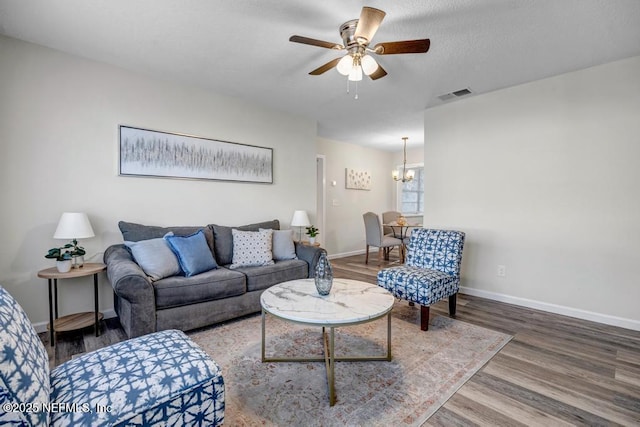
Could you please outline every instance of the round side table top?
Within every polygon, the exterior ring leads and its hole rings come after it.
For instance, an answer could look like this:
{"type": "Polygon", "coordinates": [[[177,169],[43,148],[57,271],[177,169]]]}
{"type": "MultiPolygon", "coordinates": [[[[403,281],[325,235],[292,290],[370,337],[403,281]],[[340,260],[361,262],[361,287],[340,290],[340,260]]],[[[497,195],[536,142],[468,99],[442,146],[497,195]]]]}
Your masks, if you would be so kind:
{"type": "Polygon", "coordinates": [[[85,263],[82,267],[77,268],[73,268],[69,271],[64,273],[59,272],[56,267],[54,267],[42,270],[37,273],[37,277],[48,279],[54,279],[67,278],[82,277],[90,275],[106,270],[106,265],[102,263],[85,263]]]}

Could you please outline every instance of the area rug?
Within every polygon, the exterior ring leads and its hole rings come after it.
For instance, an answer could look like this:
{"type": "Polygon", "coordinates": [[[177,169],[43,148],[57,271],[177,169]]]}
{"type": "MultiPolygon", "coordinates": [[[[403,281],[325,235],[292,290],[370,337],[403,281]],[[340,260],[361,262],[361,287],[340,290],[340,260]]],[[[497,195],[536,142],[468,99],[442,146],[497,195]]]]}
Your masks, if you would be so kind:
{"type": "MultiPolygon", "coordinates": [[[[257,315],[188,334],[222,367],[225,384],[225,426],[406,426],[421,425],[510,340],[510,336],[446,317],[436,316],[431,319],[428,332],[419,330],[419,308],[408,306],[406,302],[396,302],[392,314],[392,361],[337,362],[335,369],[336,404],[330,408],[325,366],[323,362],[295,363],[261,363],[261,316],[257,315]]],[[[267,355],[292,357],[323,354],[321,329],[293,324],[267,315],[267,355]]],[[[369,323],[336,329],[336,355],[384,355],[386,347],[386,317],[369,323]]]]}

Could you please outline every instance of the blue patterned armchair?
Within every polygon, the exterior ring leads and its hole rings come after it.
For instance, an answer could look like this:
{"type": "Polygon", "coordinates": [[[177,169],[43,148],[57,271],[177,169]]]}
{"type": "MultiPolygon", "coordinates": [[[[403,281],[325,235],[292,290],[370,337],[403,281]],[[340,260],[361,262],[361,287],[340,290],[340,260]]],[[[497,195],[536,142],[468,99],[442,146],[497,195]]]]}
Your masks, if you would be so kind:
{"type": "Polygon", "coordinates": [[[209,426],[222,424],[224,420],[224,383],[219,366],[181,331],[169,330],[146,335],[90,352],[63,364],[50,371],[47,352],[23,310],[5,289],[0,286],[0,425],[25,426],[142,426],[209,426]]]}
{"type": "Polygon", "coordinates": [[[445,298],[449,297],[449,312],[451,316],[455,316],[457,293],[459,289],[460,277],[460,270],[465,234],[459,231],[416,228],[411,233],[405,265],[383,269],[378,272],[377,281],[378,285],[388,290],[397,298],[404,299],[421,306],[421,330],[428,331],[429,313],[429,306],[445,298]]]}

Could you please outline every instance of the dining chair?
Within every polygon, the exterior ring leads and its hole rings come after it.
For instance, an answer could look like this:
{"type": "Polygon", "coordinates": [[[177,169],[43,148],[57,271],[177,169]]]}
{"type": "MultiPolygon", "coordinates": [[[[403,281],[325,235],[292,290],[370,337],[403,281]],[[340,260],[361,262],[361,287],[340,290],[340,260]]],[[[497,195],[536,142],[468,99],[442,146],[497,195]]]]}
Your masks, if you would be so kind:
{"type": "Polygon", "coordinates": [[[366,249],[365,264],[368,264],[370,246],[378,247],[378,265],[380,267],[383,256],[383,250],[387,249],[391,249],[396,246],[402,251],[403,241],[399,239],[389,236],[383,235],[382,226],[379,216],[376,213],[368,212],[363,215],[365,225],[366,239],[366,249]]]}
{"type": "Polygon", "coordinates": [[[377,277],[377,284],[391,292],[396,297],[420,305],[421,330],[428,331],[429,313],[429,306],[443,299],[448,298],[450,316],[455,317],[457,294],[460,282],[460,271],[465,235],[462,231],[415,228],[411,234],[405,264],[401,266],[386,268],[379,271],[377,277]]]}
{"type": "Polygon", "coordinates": [[[382,213],[383,233],[385,235],[389,235],[395,238],[394,231],[391,227],[383,225],[388,224],[394,221],[399,217],[401,216],[401,213],[397,211],[387,211],[382,213]]]}

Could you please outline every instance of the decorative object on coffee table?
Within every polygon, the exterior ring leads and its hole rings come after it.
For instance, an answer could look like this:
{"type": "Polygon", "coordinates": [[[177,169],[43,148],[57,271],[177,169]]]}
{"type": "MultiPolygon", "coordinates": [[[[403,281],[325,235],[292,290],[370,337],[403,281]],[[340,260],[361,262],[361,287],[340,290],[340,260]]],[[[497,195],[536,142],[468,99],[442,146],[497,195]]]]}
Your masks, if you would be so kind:
{"type": "Polygon", "coordinates": [[[302,241],[302,227],[306,227],[311,225],[306,210],[295,210],[291,222],[291,227],[299,227],[299,243],[303,242],[302,241]]]}
{"type": "Polygon", "coordinates": [[[329,295],[333,282],[333,273],[331,265],[327,257],[326,252],[322,252],[316,266],[314,279],[316,288],[319,294],[323,296],[329,295]]]}
{"type": "Polygon", "coordinates": [[[93,229],[86,213],[74,212],[64,212],[61,217],[53,237],[55,239],[72,239],[71,243],[65,245],[63,248],[68,249],[74,268],[82,267],[84,263],[84,256],[86,252],[83,247],[79,246],[77,239],[82,239],[91,238],[95,236],[93,229]]]}

